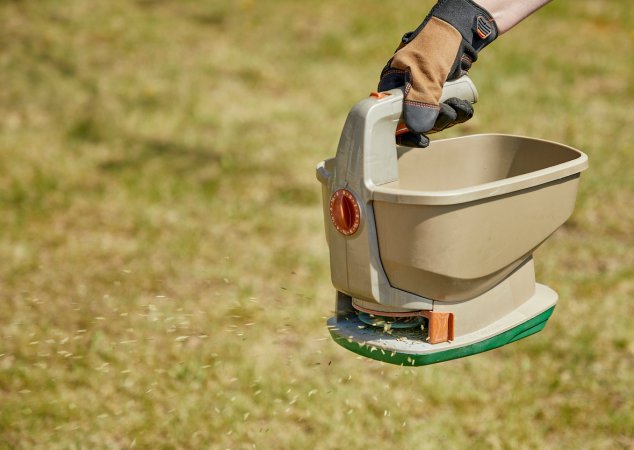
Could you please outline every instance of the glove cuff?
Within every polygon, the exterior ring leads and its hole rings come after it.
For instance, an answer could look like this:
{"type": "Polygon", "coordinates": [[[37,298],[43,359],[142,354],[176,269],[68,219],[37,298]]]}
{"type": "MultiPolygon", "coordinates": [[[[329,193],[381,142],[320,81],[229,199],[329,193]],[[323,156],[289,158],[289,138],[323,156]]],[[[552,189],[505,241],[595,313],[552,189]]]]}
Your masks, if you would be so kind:
{"type": "Polygon", "coordinates": [[[498,29],[494,19],[488,11],[470,0],[439,0],[436,5],[432,8],[428,17],[433,16],[438,18],[454,26],[461,34],[465,41],[472,46],[476,54],[498,37],[498,29]]]}

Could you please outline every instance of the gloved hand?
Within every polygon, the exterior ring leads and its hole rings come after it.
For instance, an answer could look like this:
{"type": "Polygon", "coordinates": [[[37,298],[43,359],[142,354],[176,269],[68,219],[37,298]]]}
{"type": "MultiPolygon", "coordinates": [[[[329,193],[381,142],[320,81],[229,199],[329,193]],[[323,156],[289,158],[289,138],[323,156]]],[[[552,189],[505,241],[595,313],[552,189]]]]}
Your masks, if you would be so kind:
{"type": "Polygon", "coordinates": [[[448,80],[453,80],[465,75],[477,58],[478,52],[497,37],[498,31],[495,22],[490,14],[471,0],[439,0],[422,23],[415,31],[405,34],[393,57],[389,60],[382,72],[378,87],[380,92],[404,86],[403,117],[410,132],[397,137],[398,144],[425,148],[429,144],[429,140],[423,133],[441,130],[470,119],[473,114],[473,109],[469,102],[455,98],[439,103],[444,82],[448,80]]]}

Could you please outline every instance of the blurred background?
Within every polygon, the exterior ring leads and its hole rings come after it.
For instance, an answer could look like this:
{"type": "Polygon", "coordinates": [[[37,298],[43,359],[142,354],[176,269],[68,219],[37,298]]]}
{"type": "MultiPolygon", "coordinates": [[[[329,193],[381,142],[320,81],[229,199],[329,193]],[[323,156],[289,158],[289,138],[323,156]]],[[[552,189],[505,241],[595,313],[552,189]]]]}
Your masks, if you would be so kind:
{"type": "Polygon", "coordinates": [[[537,252],[537,279],[558,291],[561,299],[545,331],[515,344],[473,357],[413,370],[359,358],[331,342],[324,322],[335,307],[315,164],[333,155],[348,109],[375,88],[379,73],[403,33],[419,25],[433,1],[287,0],[0,1],[0,448],[70,449],[87,448],[339,449],[348,448],[634,448],[634,202],[634,10],[629,0],[553,2],[483,51],[470,73],[481,94],[474,119],[433,138],[488,132],[513,133],[557,141],[579,148],[590,156],[573,217],[537,252]]]}

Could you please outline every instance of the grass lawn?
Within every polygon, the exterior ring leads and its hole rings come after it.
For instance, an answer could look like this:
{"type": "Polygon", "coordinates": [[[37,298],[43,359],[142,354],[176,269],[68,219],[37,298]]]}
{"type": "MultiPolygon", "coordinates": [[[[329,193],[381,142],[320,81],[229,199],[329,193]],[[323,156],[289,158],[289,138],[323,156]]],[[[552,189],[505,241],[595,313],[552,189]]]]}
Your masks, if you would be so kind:
{"type": "Polygon", "coordinates": [[[313,174],[317,162],[333,155],[348,109],[375,88],[379,72],[403,33],[418,25],[433,1],[149,0],[65,1],[0,0],[0,448],[58,449],[129,448],[291,449],[422,448],[626,449],[634,447],[634,13],[630,0],[554,2],[484,50],[471,72],[481,94],[474,119],[433,138],[488,132],[514,133],[557,141],[582,149],[590,158],[590,169],[583,173],[575,214],[536,254],[538,280],[559,292],[560,301],[545,331],[515,344],[473,357],[413,370],[358,358],[332,342],[324,323],[334,307],[318,182],[313,174]]]}

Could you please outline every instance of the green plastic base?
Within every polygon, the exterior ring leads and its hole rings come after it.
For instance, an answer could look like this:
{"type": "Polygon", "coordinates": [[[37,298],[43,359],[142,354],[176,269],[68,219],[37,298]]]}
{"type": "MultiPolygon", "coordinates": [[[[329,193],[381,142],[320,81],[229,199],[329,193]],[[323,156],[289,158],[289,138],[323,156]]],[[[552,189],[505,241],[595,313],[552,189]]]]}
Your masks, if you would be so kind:
{"type": "Polygon", "coordinates": [[[419,366],[432,364],[472,355],[494,349],[527,337],[540,331],[544,328],[554,309],[554,306],[549,309],[527,321],[515,327],[490,338],[473,344],[452,348],[431,353],[421,354],[390,352],[366,345],[362,345],[338,334],[332,328],[329,332],[336,343],[353,352],[372,359],[402,366],[419,366]]]}

